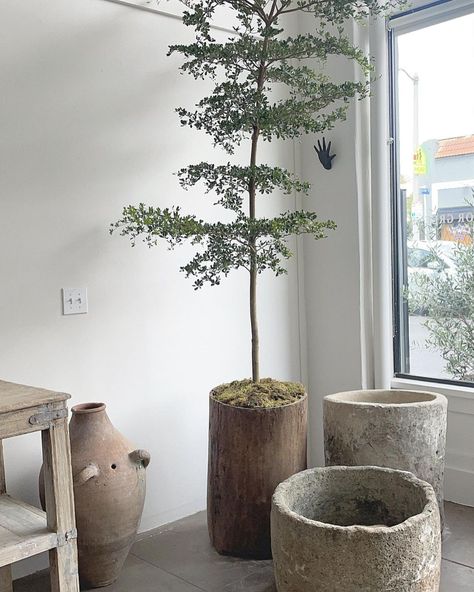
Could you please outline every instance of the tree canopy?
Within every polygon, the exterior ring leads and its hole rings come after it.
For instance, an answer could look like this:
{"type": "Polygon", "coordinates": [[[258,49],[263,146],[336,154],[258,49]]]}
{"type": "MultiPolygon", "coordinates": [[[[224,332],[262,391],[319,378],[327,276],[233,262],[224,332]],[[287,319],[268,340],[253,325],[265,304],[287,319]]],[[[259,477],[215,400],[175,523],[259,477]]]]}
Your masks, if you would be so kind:
{"type": "Polygon", "coordinates": [[[176,109],[181,125],[205,132],[213,142],[231,156],[242,142],[249,141],[249,162],[246,166],[230,161],[226,164],[199,162],[181,169],[178,174],[181,186],[187,188],[202,182],[204,191],[216,195],[216,204],[232,212],[234,219],[229,222],[206,222],[191,214],[182,213],[180,207],[163,208],[143,205],[124,207],[122,218],[112,225],[112,229],[129,236],[133,245],[139,237],[152,247],[162,238],[172,247],[186,240],[197,246],[196,255],[180,269],[193,278],[196,290],[206,284],[216,285],[233,269],[244,268],[250,273],[250,312],[252,335],[252,375],[255,382],[259,380],[256,276],[267,269],[278,275],[286,272],[284,261],[292,255],[287,238],[308,233],[319,240],[337,225],[331,220],[321,221],[315,212],[304,210],[289,210],[271,219],[257,216],[256,198],[275,193],[308,195],[310,184],[296,177],[293,172],[277,166],[257,162],[258,141],[289,140],[311,133],[320,133],[331,129],[337,121],[345,119],[350,102],[354,98],[362,99],[369,94],[372,67],[365,53],[353,44],[343,30],[348,19],[365,20],[369,15],[382,14],[402,3],[398,0],[269,0],[201,0],[190,4],[183,18],[184,24],[195,29],[194,43],[171,45],[169,54],[179,53],[183,58],[182,71],[196,79],[213,79],[215,88],[192,108],[180,107],[176,109]],[[363,80],[333,81],[324,72],[323,64],[331,56],[340,56],[356,63],[364,74],[363,80]],[[223,42],[213,38],[212,19],[219,6],[229,7],[236,18],[235,33],[223,42]],[[314,18],[314,32],[287,36],[285,28],[287,16],[296,12],[305,13],[314,18]],[[314,69],[314,60],[321,66],[314,69]]]}

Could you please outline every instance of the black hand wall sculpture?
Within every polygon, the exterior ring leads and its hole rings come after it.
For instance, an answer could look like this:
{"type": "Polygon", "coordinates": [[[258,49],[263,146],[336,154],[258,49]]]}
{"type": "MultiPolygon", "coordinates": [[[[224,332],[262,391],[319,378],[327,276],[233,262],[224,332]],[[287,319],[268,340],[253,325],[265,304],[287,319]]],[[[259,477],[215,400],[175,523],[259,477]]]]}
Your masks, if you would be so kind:
{"type": "Polygon", "coordinates": [[[326,147],[326,142],[323,136],[322,143],[322,147],[319,140],[317,141],[317,145],[314,146],[316,152],[321,163],[326,170],[330,170],[332,167],[332,161],[337,154],[330,155],[331,143],[331,140],[326,147]]]}

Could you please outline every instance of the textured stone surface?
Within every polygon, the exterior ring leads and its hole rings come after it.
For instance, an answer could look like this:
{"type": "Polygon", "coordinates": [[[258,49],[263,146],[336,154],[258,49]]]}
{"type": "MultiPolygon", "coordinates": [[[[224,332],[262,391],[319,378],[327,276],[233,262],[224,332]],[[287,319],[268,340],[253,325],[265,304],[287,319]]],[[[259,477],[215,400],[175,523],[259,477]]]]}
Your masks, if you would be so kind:
{"type": "Polygon", "coordinates": [[[447,401],[445,397],[434,393],[396,390],[367,390],[341,393],[324,397],[324,430],[326,466],[341,465],[359,466],[368,465],[387,467],[411,472],[421,479],[430,483],[434,488],[438,501],[443,522],[443,491],[445,456],[447,415],[447,401]]]}
{"type": "Polygon", "coordinates": [[[272,546],[277,592],[439,592],[441,549],[440,521],[436,497],[431,486],[409,473],[376,467],[326,467],[306,470],[278,485],[273,498],[272,513],[272,546]]]}
{"type": "MultiPolygon", "coordinates": [[[[276,592],[271,561],[242,560],[217,554],[209,544],[205,511],[149,532],[134,546],[120,578],[115,584],[106,588],[105,592],[276,592]]],[[[449,541],[449,559],[442,562],[440,592],[472,592],[474,588],[474,560],[468,565],[459,564],[469,557],[470,550],[474,549],[474,508],[469,508],[446,502],[446,518],[447,526],[443,540],[443,546],[449,541]]],[[[42,572],[15,582],[14,592],[50,592],[49,573],[42,572]]]]}

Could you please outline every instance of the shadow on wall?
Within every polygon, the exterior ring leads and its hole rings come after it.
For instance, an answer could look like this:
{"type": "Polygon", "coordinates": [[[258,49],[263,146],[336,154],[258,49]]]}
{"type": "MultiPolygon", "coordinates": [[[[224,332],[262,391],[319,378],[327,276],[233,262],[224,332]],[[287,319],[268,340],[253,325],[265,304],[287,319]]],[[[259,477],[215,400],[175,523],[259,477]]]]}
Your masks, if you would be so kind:
{"type": "MultiPolygon", "coordinates": [[[[95,185],[110,178],[112,172],[115,177],[126,176],[133,167],[138,174],[151,166],[166,169],[172,159],[170,142],[176,137],[175,150],[182,148],[174,107],[187,94],[185,80],[176,76],[177,59],[165,57],[168,41],[163,35],[154,35],[153,43],[141,41],[127,34],[126,9],[122,17],[100,25],[95,22],[86,27],[67,22],[67,36],[48,35],[47,28],[55,26],[54,17],[47,14],[42,19],[43,32],[37,38],[36,46],[24,44],[30,51],[23,51],[2,62],[2,87],[11,90],[4,95],[2,128],[4,138],[9,138],[8,146],[4,146],[6,162],[20,158],[36,181],[36,192],[55,190],[70,194],[73,187],[78,184],[87,200],[89,182],[95,185]],[[150,119],[156,120],[155,142],[150,141],[150,119]],[[174,133],[162,141],[169,125],[174,133]],[[123,59],[123,47],[127,48],[127,61],[123,59]],[[151,57],[146,62],[143,58],[144,53],[151,57]],[[122,51],[115,51],[119,45],[122,51]]],[[[155,24],[164,17],[151,17],[155,24]]],[[[22,185],[22,176],[18,172],[18,180],[22,185]]],[[[169,42],[176,41],[170,36],[169,42]]]]}
{"type": "MultiPolygon", "coordinates": [[[[76,402],[96,399],[109,401],[116,425],[145,447],[167,452],[155,458],[149,483],[154,494],[146,501],[146,529],[204,508],[207,417],[207,392],[220,381],[249,375],[247,279],[236,273],[220,287],[196,293],[177,268],[190,252],[170,255],[165,249],[130,248],[126,239],[108,236],[108,224],[118,218],[124,204],[140,202],[168,205],[178,200],[185,210],[211,217],[212,197],[198,200],[203,188],[183,193],[173,172],[195,160],[221,158],[204,134],[181,128],[174,108],[180,104],[191,105],[206,92],[207,85],[177,74],[178,58],[166,58],[167,45],[185,40],[192,34],[177,20],[95,0],[50,0],[39,12],[13,0],[2,2],[2,32],[0,58],[2,101],[0,112],[0,161],[2,180],[1,218],[11,221],[0,235],[2,289],[0,351],[0,377],[72,392],[76,402]],[[89,315],[62,318],[59,287],[89,288],[89,315]]],[[[267,341],[265,366],[269,374],[296,378],[299,352],[295,335],[295,285],[284,278],[271,285],[262,281],[262,321],[267,341]]],[[[12,490],[36,491],[36,469],[27,447],[23,452],[28,462],[13,467],[12,490]]],[[[267,145],[261,156],[268,152],[292,166],[292,144],[281,146],[267,145]]],[[[262,199],[262,209],[294,205],[289,197],[277,201],[262,199]]]]}

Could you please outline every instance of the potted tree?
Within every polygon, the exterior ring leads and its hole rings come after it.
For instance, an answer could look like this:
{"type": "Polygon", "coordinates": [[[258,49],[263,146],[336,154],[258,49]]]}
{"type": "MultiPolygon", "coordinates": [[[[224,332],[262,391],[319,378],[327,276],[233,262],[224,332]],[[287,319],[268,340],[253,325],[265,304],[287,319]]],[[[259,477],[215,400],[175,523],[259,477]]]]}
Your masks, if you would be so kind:
{"type": "MultiPolygon", "coordinates": [[[[181,212],[180,207],[164,208],[142,205],[125,207],[121,217],[110,229],[130,238],[133,245],[139,236],[151,247],[163,239],[172,247],[186,240],[200,247],[194,257],[180,269],[193,279],[196,290],[205,284],[216,285],[232,270],[243,268],[249,273],[249,303],[251,338],[251,378],[216,387],[210,393],[210,420],[208,494],[208,522],[211,541],[220,553],[259,558],[270,557],[269,521],[271,494],[278,483],[306,467],[306,429],[307,397],[303,385],[260,378],[259,339],[257,313],[257,282],[259,274],[268,269],[278,275],[285,273],[284,261],[292,255],[287,241],[288,237],[307,234],[321,240],[336,225],[332,220],[321,221],[315,212],[305,210],[287,211],[271,219],[257,216],[257,197],[275,192],[308,194],[310,185],[283,168],[260,162],[258,148],[262,141],[295,139],[303,134],[324,132],[345,118],[350,99],[368,96],[371,66],[363,52],[352,44],[344,33],[343,26],[347,19],[363,19],[386,10],[400,1],[356,0],[198,0],[189,4],[182,21],[195,29],[195,43],[171,46],[169,53],[177,52],[185,58],[181,70],[197,79],[207,77],[215,81],[213,92],[190,110],[181,107],[176,110],[182,124],[205,132],[230,156],[241,143],[248,142],[248,160],[246,164],[232,162],[222,165],[206,162],[189,165],[179,171],[180,184],[185,188],[202,182],[206,191],[217,195],[217,204],[233,213],[233,221],[211,223],[181,212]],[[333,82],[324,73],[308,67],[308,61],[315,58],[323,63],[331,54],[355,61],[366,75],[364,81],[333,82]],[[235,34],[222,43],[213,38],[211,24],[215,9],[226,5],[236,16],[235,34]],[[315,28],[312,34],[285,35],[286,21],[298,11],[314,17],[315,28]],[[286,96],[277,100],[272,93],[274,85],[286,88],[286,96]]],[[[322,164],[332,161],[324,143],[319,155],[322,164]]]]}

